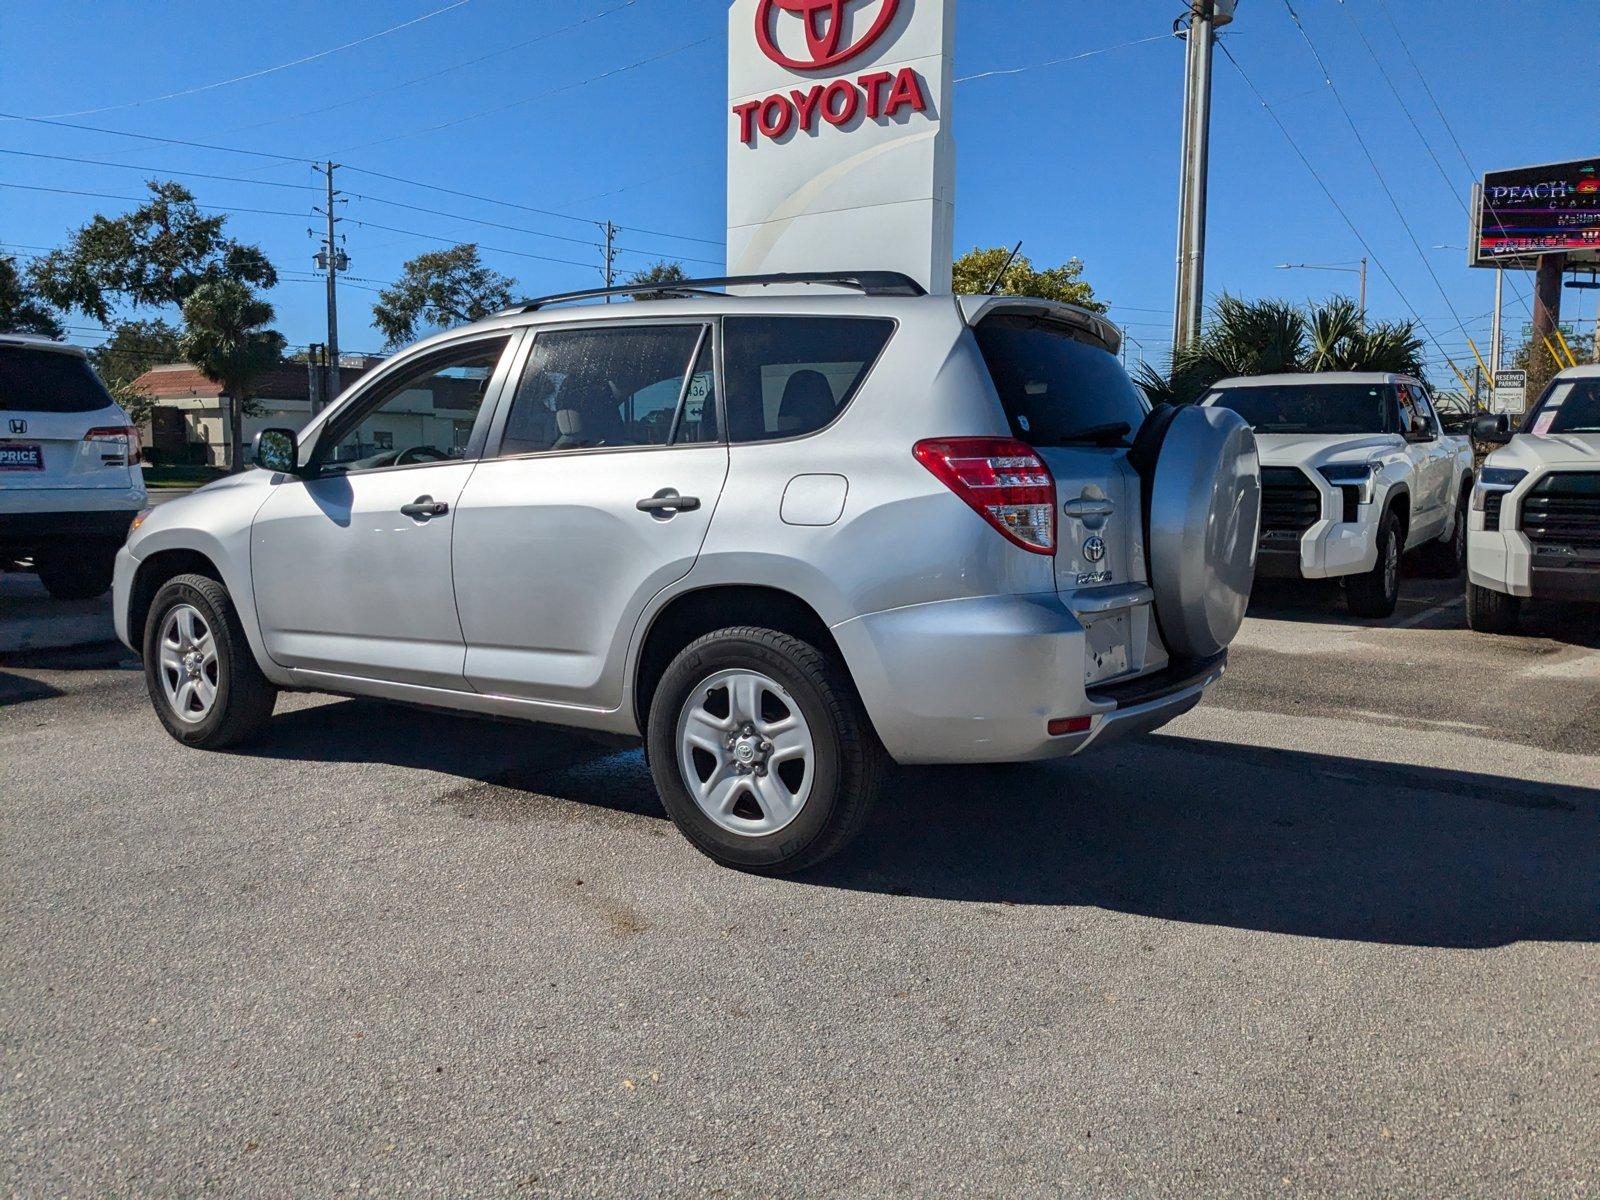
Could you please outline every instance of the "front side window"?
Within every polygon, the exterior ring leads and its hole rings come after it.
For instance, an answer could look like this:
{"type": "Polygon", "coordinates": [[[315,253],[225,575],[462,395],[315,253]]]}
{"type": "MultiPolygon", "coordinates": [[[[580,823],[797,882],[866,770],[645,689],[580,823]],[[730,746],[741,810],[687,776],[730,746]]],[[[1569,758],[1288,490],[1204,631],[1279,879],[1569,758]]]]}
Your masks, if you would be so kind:
{"type": "Polygon", "coordinates": [[[724,323],[724,356],[730,441],[749,442],[802,436],[820,429],[832,421],[852,399],[895,330],[892,320],[873,318],[761,317],[728,317],[724,323]]]}
{"type": "Polygon", "coordinates": [[[1435,436],[1438,431],[1434,411],[1424,389],[1415,385],[1409,385],[1408,390],[1413,398],[1419,429],[1424,438],[1435,436]]]}
{"type": "Polygon", "coordinates": [[[513,455],[551,451],[677,445],[717,441],[718,434],[711,341],[707,327],[699,325],[641,326],[546,331],[538,333],[507,417],[499,453],[513,455]]]}
{"type": "MultiPolygon", "coordinates": [[[[1394,432],[1390,416],[1390,406],[1396,396],[1396,388],[1387,384],[1301,384],[1239,386],[1214,390],[1206,397],[1205,404],[1234,409],[1260,434],[1349,434],[1394,432]]],[[[1408,432],[1415,411],[1404,389],[1399,389],[1402,432],[1408,432]]]]}
{"type": "Polygon", "coordinates": [[[318,448],[318,467],[320,474],[343,474],[376,469],[462,460],[467,443],[460,430],[470,431],[480,411],[493,373],[510,339],[501,337],[452,348],[429,355],[377,385],[375,393],[358,401],[348,416],[336,417],[326,449],[318,448]]]}
{"type": "Polygon", "coordinates": [[[1555,381],[1539,404],[1529,415],[1525,430],[1537,434],[1600,434],[1600,378],[1581,378],[1555,381]]]}

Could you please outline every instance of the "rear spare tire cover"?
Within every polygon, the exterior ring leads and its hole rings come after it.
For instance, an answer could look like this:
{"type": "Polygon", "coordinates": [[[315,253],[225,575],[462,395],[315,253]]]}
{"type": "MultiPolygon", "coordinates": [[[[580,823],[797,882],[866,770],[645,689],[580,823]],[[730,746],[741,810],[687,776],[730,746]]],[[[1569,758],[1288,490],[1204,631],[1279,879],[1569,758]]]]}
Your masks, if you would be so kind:
{"type": "Polygon", "coordinates": [[[1260,521],[1260,470],[1254,433],[1240,415],[1227,408],[1186,405],[1171,418],[1149,484],[1147,565],[1160,629],[1171,655],[1182,658],[1208,658],[1226,648],[1241,626],[1250,595],[1255,567],[1260,521]]]}

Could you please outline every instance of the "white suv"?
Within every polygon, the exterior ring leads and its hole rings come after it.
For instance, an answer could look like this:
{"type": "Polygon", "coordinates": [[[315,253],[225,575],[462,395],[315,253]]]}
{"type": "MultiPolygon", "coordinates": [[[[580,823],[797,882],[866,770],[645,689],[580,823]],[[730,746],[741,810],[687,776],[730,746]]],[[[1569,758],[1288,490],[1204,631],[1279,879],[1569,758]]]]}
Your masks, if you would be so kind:
{"type": "Polygon", "coordinates": [[[1600,602],[1600,363],[1567,369],[1558,373],[1518,430],[1513,431],[1505,415],[1480,417],[1473,430],[1480,440],[1504,447],[1488,455],[1473,497],[1468,552],[1467,612],[1470,627],[1479,631],[1508,632],[1516,626],[1524,597],[1600,602]]]}
{"type": "Polygon", "coordinates": [[[75,599],[99,595],[111,585],[114,559],[134,517],[146,502],[137,430],[94,373],[82,349],[32,335],[0,334],[0,568],[31,556],[40,579],[54,598],[75,599]]]}
{"type": "Polygon", "coordinates": [[[694,844],[723,863],[759,871],[794,870],[831,854],[861,825],[884,763],[1009,762],[1070,754],[1163,724],[1192,707],[1219,677],[1248,598],[1260,514],[1254,437],[1228,410],[1148,408],[1117,360],[1118,332],[1095,313],[1029,299],[929,296],[903,275],[860,273],[701,281],[636,288],[676,298],[568,307],[593,293],[543,300],[422,342],[373,372],[302,431],[258,434],[256,469],[153,510],[118,558],[114,608],[120,637],[143,656],[154,709],[176,739],[203,748],[234,743],[262,729],[278,688],[319,689],[642,737],[664,806],[694,844]]]}

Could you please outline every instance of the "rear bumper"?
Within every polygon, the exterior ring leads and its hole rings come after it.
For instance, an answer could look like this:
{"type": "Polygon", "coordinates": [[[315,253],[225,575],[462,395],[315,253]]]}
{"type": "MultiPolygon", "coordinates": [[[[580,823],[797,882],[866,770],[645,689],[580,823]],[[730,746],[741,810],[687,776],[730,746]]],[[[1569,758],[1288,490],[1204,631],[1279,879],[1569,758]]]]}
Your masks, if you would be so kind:
{"type": "Polygon", "coordinates": [[[1008,762],[1069,756],[1094,745],[1157,728],[1192,708],[1222,673],[1226,655],[1194,668],[1161,670],[1121,684],[1086,688],[1086,633],[1078,616],[1055,593],[1030,596],[982,597],[911,606],[851,619],[832,629],[880,739],[895,760],[905,764],[1008,762]],[[1050,720],[1088,717],[1088,729],[1057,737],[1047,733],[1050,720]]]}
{"type": "Polygon", "coordinates": [[[95,510],[79,509],[31,512],[0,512],[0,544],[12,547],[36,546],[67,540],[94,538],[125,540],[137,507],[123,507],[115,509],[95,510]]]}

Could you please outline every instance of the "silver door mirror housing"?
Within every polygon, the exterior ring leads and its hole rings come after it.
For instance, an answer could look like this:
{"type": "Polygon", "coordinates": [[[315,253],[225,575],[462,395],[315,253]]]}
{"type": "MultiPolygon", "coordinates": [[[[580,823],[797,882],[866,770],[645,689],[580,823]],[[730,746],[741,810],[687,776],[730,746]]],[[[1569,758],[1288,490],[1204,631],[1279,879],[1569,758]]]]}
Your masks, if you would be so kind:
{"type": "Polygon", "coordinates": [[[297,434],[293,431],[285,428],[267,428],[255,434],[252,450],[252,459],[257,466],[272,472],[291,475],[299,473],[299,450],[297,434]]]}

